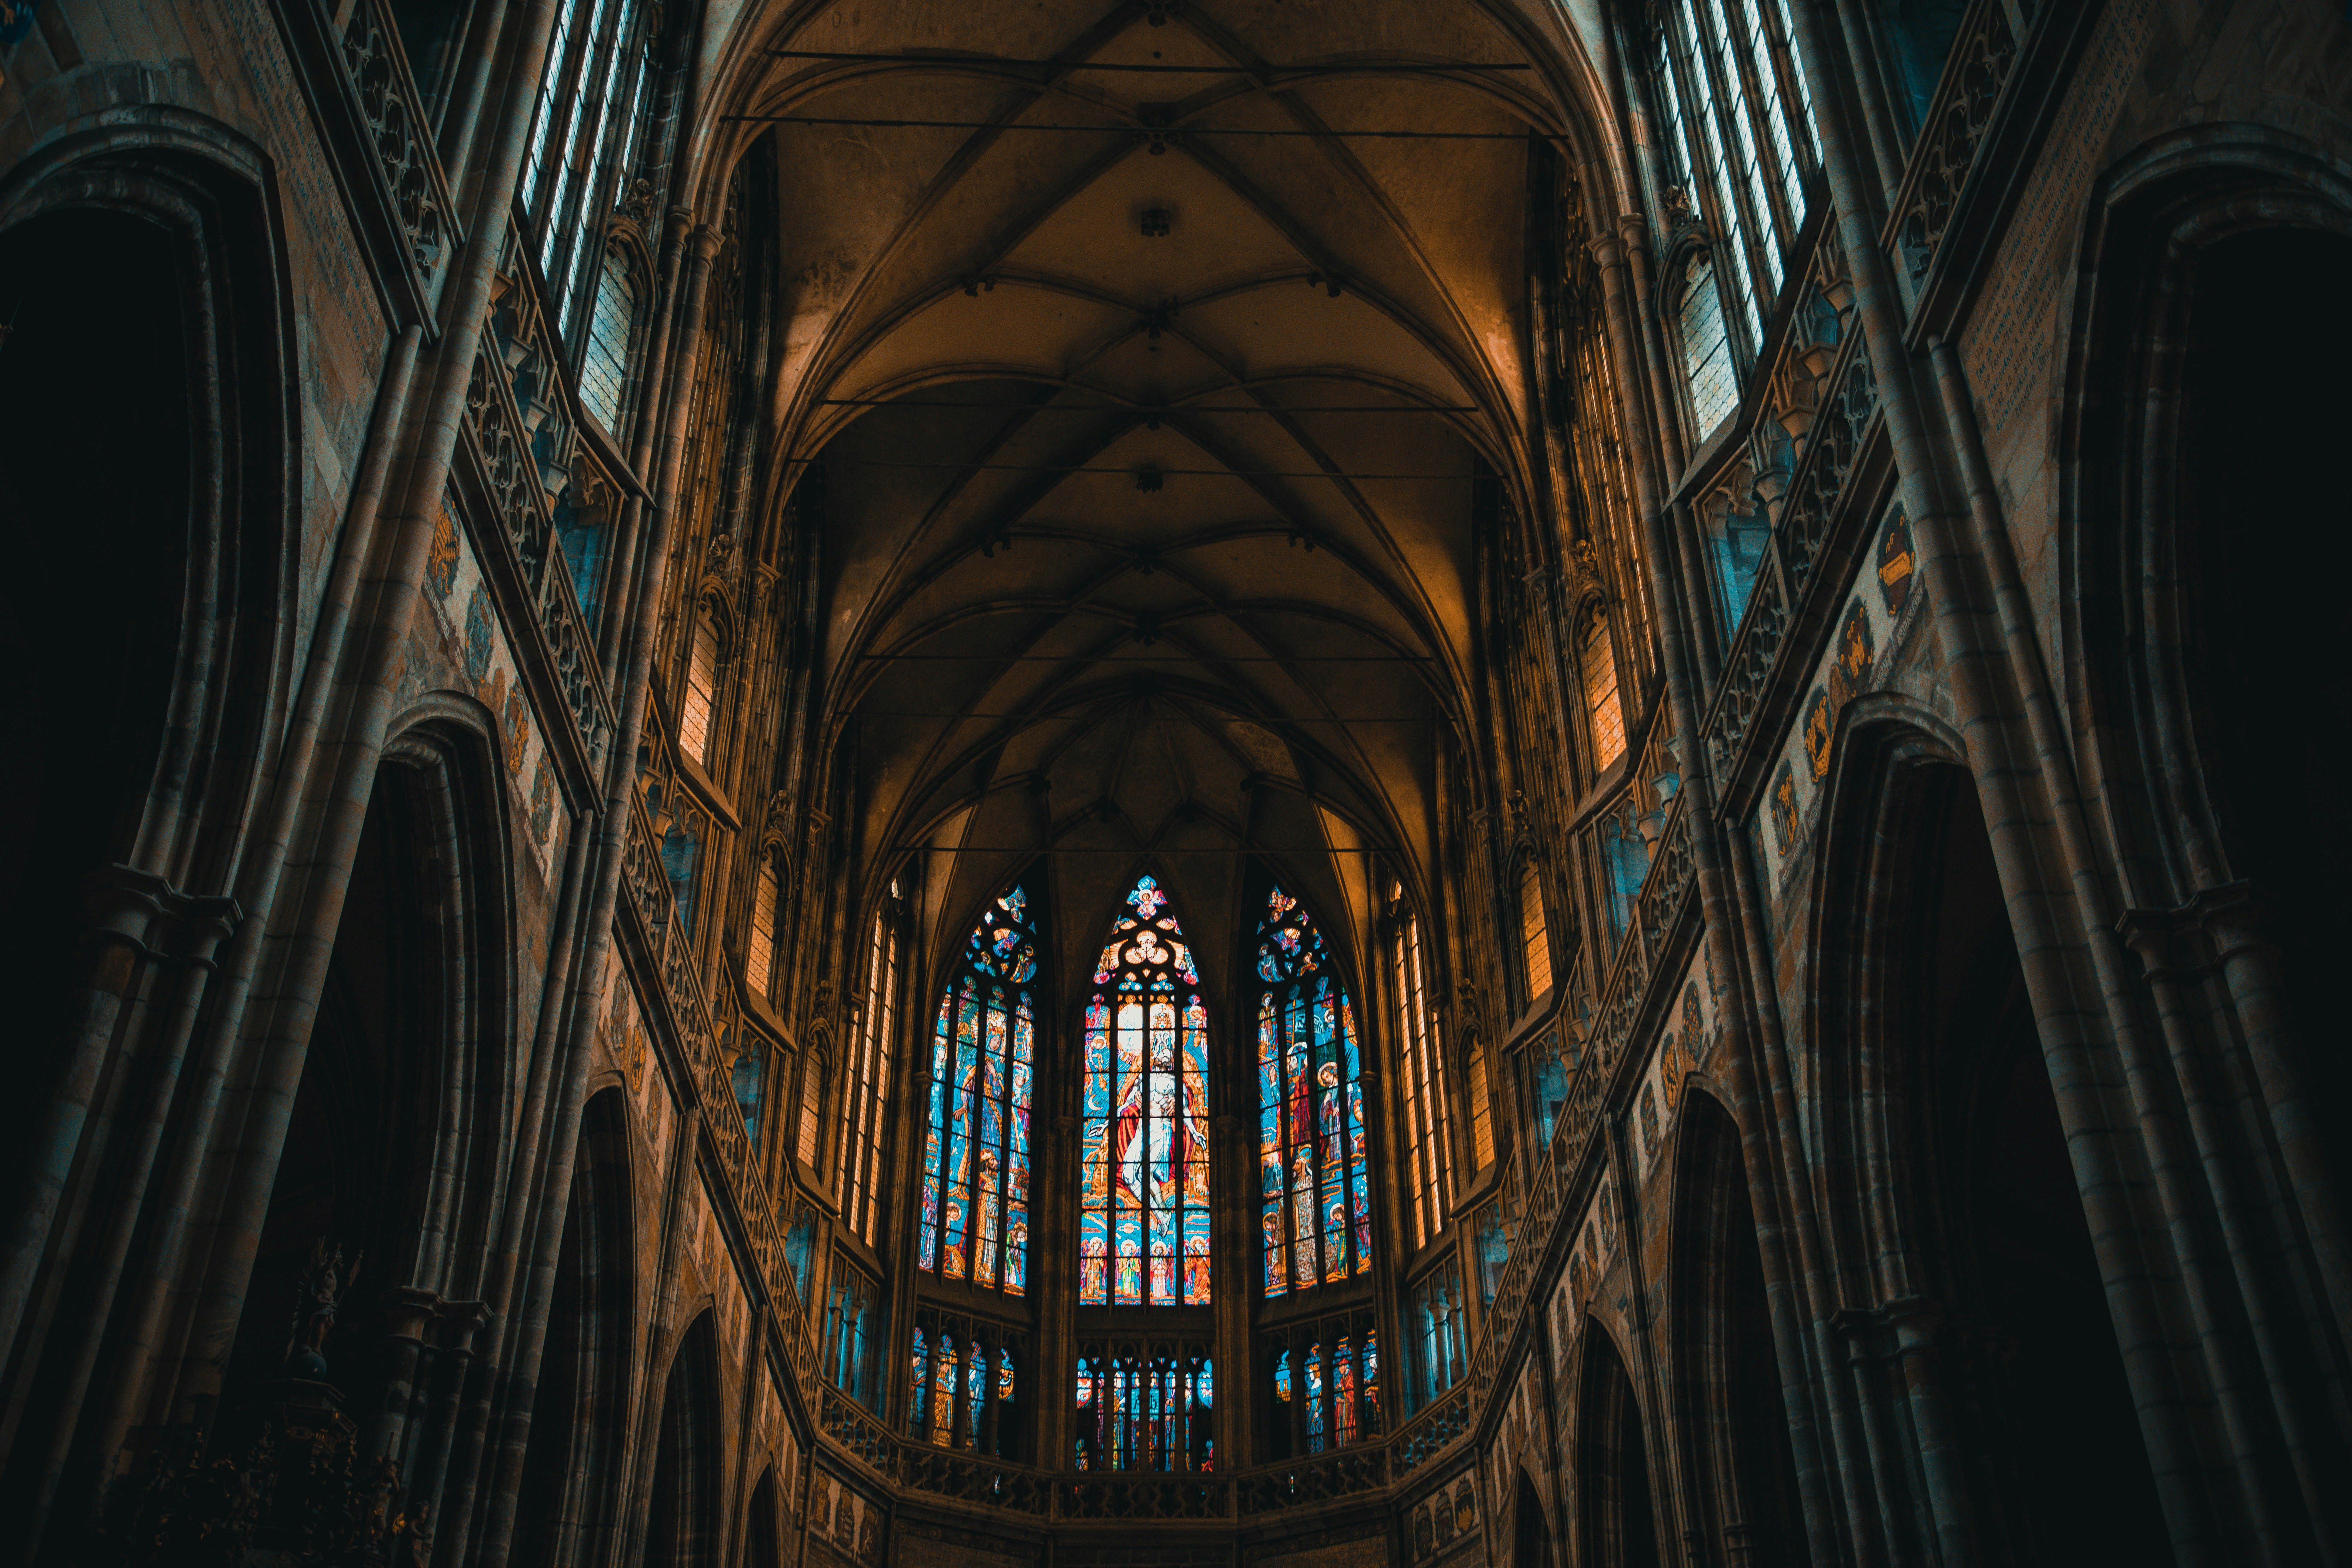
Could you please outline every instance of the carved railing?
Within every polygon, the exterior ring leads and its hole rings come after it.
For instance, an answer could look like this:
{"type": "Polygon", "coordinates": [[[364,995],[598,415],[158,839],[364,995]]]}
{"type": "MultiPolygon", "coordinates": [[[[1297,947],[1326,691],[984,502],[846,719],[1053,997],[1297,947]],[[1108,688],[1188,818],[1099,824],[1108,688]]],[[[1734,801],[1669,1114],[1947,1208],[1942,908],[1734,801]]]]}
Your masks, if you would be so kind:
{"type": "Polygon", "coordinates": [[[1727,788],[1780,663],[1792,617],[1818,573],[1832,531],[1844,513],[1852,469],[1880,409],[1878,387],[1859,332],[1849,332],[1840,348],[1779,512],[1765,565],[1727,657],[1721,682],[1703,727],[1712,774],[1719,788],[1727,788]]]}
{"type": "Polygon", "coordinates": [[[1088,1521],[1149,1520],[1159,1521],[1222,1521],[1233,1518],[1234,1485],[1226,1479],[1208,1474],[1106,1474],[1066,1478],[1055,1489],[1057,1517],[1088,1521]]]}
{"type": "Polygon", "coordinates": [[[843,1451],[856,1458],[887,1479],[898,1479],[898,1456],[902,1444],[900,1439],[848,1395],[828,1384],[823,1388],[819,1409],[820,1428],[843,1451]]]}
{"type": "Polygon", "coordinates": [[[378,0],[341,0],[330,20],[393,212],[406,238],[408,252],[420,286],[429,287],[453,247],[456,229],[453,204],[395,23],[378,0]]]}
{"type": "Polygon", "coordinates": [[[593,640],[579,610],[569,566],[557,536],[545,489],[506,374],[500,371],[492,337],[487,334],[471,369],[467,393],[466,429],[489,503],[497,517],[497,534],[532,610],[531,621],[591,764],[601,763],[613,735],[614,722],[593,640]]]}
{"type": "Polygon", "coordinates": [[[1915,289],[1925,279],[1953,218],[1988,131],[1995,118],[2019,57],[2019,37],[2011,12],[2017,0],[1975,0],[1961,24],[1892,208],[1885,243],[1901,259],[1906,278],[1915,289]]]}
{"type": "Polygon", "coordinates": [[[1054,1480],[1041,1471],[996,1459],[906,1440],[900,1446],[900,1480],[910,1489],[960,1502],[975,1503],[1034,1516],[1045,1516],[1052,1509],[1054,1480]]]}
{"type": "Polygon", "coordinates": [[[1387,1445],[1363,1444],[1259,1470],[1246,1472],[1235,1478],[1239,1510],[1244,1514],[1272,1512],[1334,1500],[1386,1487],[1391,1477],[1387,1445]]]}
{"type": "Polygon", "coordinates": [[[667,1010],[674,1035],[683,1049],[704,1128],[726,1180],[755,1266],[776,1306],[775,1318],[804,1406],[818,1408],[815,1353],[810,1341],[809,1319],[785,1256],[782,1235],[733,1091],[731,1068],[719,1050],[690,943],[680,925],[670,884],[641,803],[632,804],[623,865],[624,885],[661,980],[661,996],[649,1000],[667,1010]]]}
{"type": "Polygon", "coordinates": [[[1427,1406],[1391,1439],[1391,1468],[1400,1481],[1468,1432],[1472,1412],[1468,1386],[1460,1384],[1427,1406]]]}

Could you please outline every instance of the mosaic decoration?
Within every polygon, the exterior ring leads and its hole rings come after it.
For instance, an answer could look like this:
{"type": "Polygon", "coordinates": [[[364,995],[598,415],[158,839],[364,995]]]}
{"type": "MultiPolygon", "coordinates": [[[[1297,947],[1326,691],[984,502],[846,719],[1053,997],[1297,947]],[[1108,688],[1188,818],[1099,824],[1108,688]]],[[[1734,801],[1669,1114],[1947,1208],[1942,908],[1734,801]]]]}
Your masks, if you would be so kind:
{"type": "Polygon", "coordinates": [[[935,1028],[918,1243],[919,1268],[1017,1297],[1025,1291],[1030,1152],[1029,1120],[1034,1065],[1034,986],[1037,972],[1036,942],[1024,890],[1016,886],[984,910],[941,1001],[935,1028]]]}
{"type": "Polygon", "coordinates": [[[1270,1297],[1345,1279],[1370,1268],[1371,1226],[1358,1042],[1349,997],[1329,971],[1328,957],[1319,932],[1297,901],[1278,889],[1272,891],[1258,932],[1256,973],[1264,986],[1259,1015],[1257,1058],[1261,1097],[1262,1233],[1265,1293],[1270,1297]]]}
{"type": "Polygon", "coordinates": [[[1079,1300],[1086,1305],[1207,1304],[1211,1291],[1208,1107],[1208,1016],[1192,953],[1160,886],[1148,874],[1131,890],[1099,959],[1085,1018],[1079,1300]]]}

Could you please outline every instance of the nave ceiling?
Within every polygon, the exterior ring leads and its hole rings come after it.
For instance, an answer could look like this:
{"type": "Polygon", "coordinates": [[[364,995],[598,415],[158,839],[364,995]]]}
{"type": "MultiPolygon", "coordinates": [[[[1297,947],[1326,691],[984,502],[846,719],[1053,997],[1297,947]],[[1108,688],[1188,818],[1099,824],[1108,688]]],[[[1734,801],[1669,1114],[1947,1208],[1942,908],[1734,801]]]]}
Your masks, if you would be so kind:
{"type": "MultiPolygon", "coordinates": [[[[931,952],[950,952],[980,901],[1031,865],[1047,865],[1066,974],[1087,961],[1124,884],[1147,865],[1171,879],[1185,920],[1206,931],[1243,929],[1243,854],[1258,855],[1344,930],[1370,915],[1368,849],[1425,888],[1442,832],[1441,754],[1481,747],[1479,535],[1504,507],[1541,510],[1528,300],[1530,132],[1581,167],[1563,103],[1574,50],[1548,15],[1496,2],[1352,6],[1264,0],[1166,5],[1049,0],[1032,5],[811,4],[742,19],[730,75],[704,123],[721,143],[772,135],[783,288],[777,471],[820,465],[818,739],[847,769],[854,885],[868,896],[909,847],[934,847],[931,952]],[[733,116],[950,121],[922,128],[786,122],[733,116]],[[1465,133],[1453,139],[1339,137],[1371,128],[1465,133]]],[[[1202,955],[1216,985],[1223,942],[1202,955]]]]}

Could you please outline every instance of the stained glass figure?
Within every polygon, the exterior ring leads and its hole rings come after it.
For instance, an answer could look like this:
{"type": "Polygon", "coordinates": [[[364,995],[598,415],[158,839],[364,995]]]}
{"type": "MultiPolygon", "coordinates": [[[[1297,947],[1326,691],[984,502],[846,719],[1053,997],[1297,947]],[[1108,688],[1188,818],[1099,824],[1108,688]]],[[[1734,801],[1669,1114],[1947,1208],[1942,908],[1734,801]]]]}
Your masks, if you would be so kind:
{"type": "Polygon", "coordinates": [[[1094,976],[1095,990],[1085,1013],[1079,1279],[1079,1301],[1090,1305],[1207,1304],[1211,1292],[1208,1151],[1208,1016],[1193,959],[1162,889],[1146,875],[1125,900],[1129,911],[1116,918],[1094,976]]]}
{"type": "Polygon", "coordinates": [[[1076,1462],[1080,1470],[1172,1471],[1213,1471],[1214,1386],[1212,1363],[1204,1354],[1097,1353],[1082,1354],[1077,1364],[1076,1462]]]}
{"type": "Polygon", "coordinates": [[[1029,1120],[1034,1063],[1034,1001],[1038,949],[1024,890],[1016,886],[986,908],[942,996],[935,1027],[917,1250],[919,1268],[1018,1297],[1025,1291],[1029,1172],[1029,1120]]]}
{"type": "Polygon", "coordinates": [[[1359,1047],[1350,1005],[1313,920],[1297,901],[1278,889],[1272,890],[1258,932],[1257,975],[1262,984],[1257,1058],[1261,1096],[1261,1237],[1264,1257],[1263,1292],[1271,1297],[1346,1279],[1370,1268],[1371,1224],[1359,1047]]]}

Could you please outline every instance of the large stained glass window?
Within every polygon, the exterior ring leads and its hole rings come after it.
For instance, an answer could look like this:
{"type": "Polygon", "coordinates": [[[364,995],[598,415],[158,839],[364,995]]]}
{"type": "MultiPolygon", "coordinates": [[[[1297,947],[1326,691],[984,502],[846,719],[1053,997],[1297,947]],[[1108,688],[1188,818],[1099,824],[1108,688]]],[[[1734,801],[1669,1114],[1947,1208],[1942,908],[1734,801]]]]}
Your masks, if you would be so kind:
{"type": "Polygon", "coordinates": [[[1088,1305],[1205,1304],[1211,1300],[1207,1015],[1193,959],[1162,889],[1147,875],[1132,889],[1102,952],[1085,1018],[1079,1300],[1088,1305]]]}
{"type": "Polygon", "coordinates": [[[1257,1058],[1261,1096],[1262,1231],[1265,1293],[1271,1296],[1346,1279],[1370,1266],[1370,1216],[1359,1049],[1349,997],[1334,975],[1322,938],[1308,914],[1290,895],[1274,889],[1257,932],[1256,974],[1264,985],[1259,1013],[1257,1058]]]}
{"type": "Polygon", "coordinates": [[[1029,1171],[1028,1123],[1034,1068],[1034,984],[1037,970],[1036,945],[1023,889],[1016,886],[984,910],[958,969],[944,992],[935,1025],[918,1255],[920,1268],[1017,1296],[1025,1290],[1029,1171]]]}

